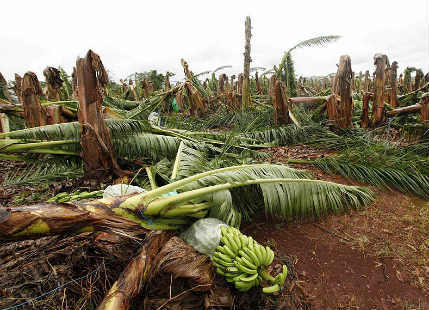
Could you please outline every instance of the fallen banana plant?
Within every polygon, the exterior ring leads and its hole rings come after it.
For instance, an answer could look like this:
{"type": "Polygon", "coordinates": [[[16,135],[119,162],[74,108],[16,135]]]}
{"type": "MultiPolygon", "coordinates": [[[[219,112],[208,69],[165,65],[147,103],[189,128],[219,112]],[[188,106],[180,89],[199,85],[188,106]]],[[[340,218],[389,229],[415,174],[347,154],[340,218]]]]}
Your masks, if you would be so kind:
{"type": "MultiPolygon", "coordinates": [[[[225,214],[228,197],[228,190],[247,186],[258,185],[264,190],[264,196],[265,208],[267,215],[279,216],[288,219],[299,217],[312,217],[325,215],[329,212],[338,212],[350,208],[359,208],[368,204],[373,200],[372,194],[366,189],[361,187],[349,186],[318,180],[298,178],[264,178],[264,174],[271,170],[279,169],[285,173],[288,169],[291,176],[295,169],[278,167],[268,164],[235,166],[208,171],[182,179],[141,194],[109,198],[83,202],[56,204],[44,204],[10,209],[0,222],[0,240],[34,238],[51,234],[57,234],[69,231],[78,233],[83,231],[104,229],[103,223],[106,219],[120,221],[123,217],[127,224],[132,222],[150,230],[175,230],[188,225],[197,218],[205,217],[208,213],[221,219],[229,219],[230,214],[225,214]],[[210,181],[210,177],[215,178],[220,184],[208,186],[206,182],[210,181]],[[165,195],[174,191],[179,191],[177,195],[165,197],[165,195]],[[191,185],[194,189],[183,191],[186,185],[191,185]],[[225,194],[216,197],[220,192],[225,194]],[[248,172],[252,171],[256,174],[252,175],[248,172]]],[[[241,222],[234,221],[235,226],[241,222]]]]}

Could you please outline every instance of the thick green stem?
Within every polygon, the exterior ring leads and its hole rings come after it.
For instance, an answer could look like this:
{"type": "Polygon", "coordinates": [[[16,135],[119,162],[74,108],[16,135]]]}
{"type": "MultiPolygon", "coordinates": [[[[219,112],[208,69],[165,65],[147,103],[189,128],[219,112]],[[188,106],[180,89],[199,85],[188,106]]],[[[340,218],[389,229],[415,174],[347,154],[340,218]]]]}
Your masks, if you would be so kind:
{"type": "Polygon", "coordinates": [[[137,195],[130,197],[121,203],[120,207],[129,209],[134,210],[138,208],[147,201],[155,199],[163,194],[166,194],[187,184],[197,180],[204,177],[212,175],[218,173],[222,173],[237,170],[256,167],[260,166],[264,166],[267,164],[260,164],[258,165],[244,165],[234,166],[208,171],[192,176],[186,178],[166,185],[155,189],[148,192],[137,195]]]}
{"type": "Polygon", "coordinates": [[[48,141],[29,143],[25,143],[21,140],[15,140],[10,139],[6,140],[0,140],[0,152],[7,153],[14,153],[25,152],[33,150],[43,150],[48,153],[50,147],[58,146],[70,144],[75,144],[78,142],[71,140],[48,141]]]}
{"type": "Polygon", "coordinates": [[[206,187],[190,191],[185,192],[180,194],[168,197],[154,200],[148,204],[144,210],[145,215],[158,215],[162,210],[171,206],[179,203],[183,203],[203,196],[209,194],[219,191],[224,190],[228,190],[237,187],[259,184],[280,183],[291,183],[295,182],[306,183],[320,183],[337,185],[339,184],[333,182],[309,179],[301,179],[279,178],[275,178],[271,179],[259,179],[243,181],[244,182],[227,183],[211,186],[206,187]]]}

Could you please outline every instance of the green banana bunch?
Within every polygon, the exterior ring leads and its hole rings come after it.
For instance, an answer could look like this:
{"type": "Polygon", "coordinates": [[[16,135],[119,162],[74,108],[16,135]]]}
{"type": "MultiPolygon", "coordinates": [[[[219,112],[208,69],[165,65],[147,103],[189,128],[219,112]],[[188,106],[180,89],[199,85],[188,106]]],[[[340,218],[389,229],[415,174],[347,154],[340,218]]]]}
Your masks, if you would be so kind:
{"type": "Polygon", "coordinates": [[[274,256],[274,252],[268,247],[264,247],[250,237],[245,236],[236,228],[224,225],[220,227],[221,231],[220,245],[217,246],[212,258],[213,264],[216,268],[217,273],[224,276],[229,283],[233,283],[238,291],[244,292],[255,286],[261,285],[263,280],[273,282],[274,286],[263,288],[263,293],[273,293],[279,291],[286,281],[287,273],[287,267],[283,265],[283,272],[274,278],[261,266],[268,266],[273,262],[274,256]]]}
{"type": "Polygon", "coordinates": [[[64,192],[60,193],[46,201],[49,202],[57,203],[66,202],[80,200],[94,198],[98,198],[103,197],[103,190],[96,191],[90,192],[85,192],[87,191],[82,192],[78,190],[74,192],[69,194],[70,193],[64,192]]]}

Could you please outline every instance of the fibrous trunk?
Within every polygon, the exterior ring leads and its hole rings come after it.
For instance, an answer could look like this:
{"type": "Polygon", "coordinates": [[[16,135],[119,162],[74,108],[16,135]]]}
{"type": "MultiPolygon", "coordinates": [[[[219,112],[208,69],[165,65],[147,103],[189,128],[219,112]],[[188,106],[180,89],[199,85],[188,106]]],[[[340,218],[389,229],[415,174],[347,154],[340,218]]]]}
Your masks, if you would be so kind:
{"type": "Polygon", "coordinates": [[[427,93],[423,95],[421,99],[421,121],[422,121],[424,126],[427,127],[429,127],[429,93],[427,93]]]}
{"type": "Polygon", "coordinates": [[[24,116],[26,125],[28,128],[42,126],[47,124],[47,114],[45,109],[41,105],[39,99],[39,95],[43,94],[40,84],[37,77],[35,73],[31,72],[27,72],[24,76],[22,82],[22,93],[24,109],[24,116]]]}
{"type": "Polygon", "coordinates": [[[278,80],[277,79],[273,91],[273,97],[272,97],[274,113],[274,123],[277,125],[284,125],[290,123],[289,111],[288,106],[288,98],[286,94],[286,90],[284,85],[282,81],[278,80]]]}
{"type": "Polygon", "coordinates": [[[47,86],[47,94],[48,100],[55,101],[60,101],[60,95],[59,90],[62,86],[63,85],[63,81],[60,76],[60,71],[57,69],[53,67],[48,67],[44,69],[43,73],[45,77],[47,86]]]}
{"type": "Polygon", "coordinates": [[[374,102],[373,109],[374,125],[376,126],[384,121],[384,109],[385,87],[385,83],[386,77],[385,72],[388,65],[388,59],[386,55],[380,54],[376,54],[374,57],[374,64],[376,67],[374,83],[374,102]]]}
{"type": "Polygon", "coordinates": [[[348,128],[352,127],[353,103],[351,93],[352,78],[351,61],[350,57],[348,55],[344,55],[340,57],[340,61],[338,69],[335,80],[336,84],[334,88],[336,95],[340,97],[340,104],[337,108],[337,116],[336,123],[338,127],[343,128],[348,128]]]}
{"type": "Polygon", "coordinates": [[[391,86],[390,95],[390,104],[392,107],[396,107],[398,106],[397,89],[397,73],[398,63],[395,61],[394,61],[391,66],[390,71],[390,82],[391,86]]]}
{"type": "Polygon", "coordinates": [[[140,253],[130,262],[113,285],[102,302],[97,308],[97,310],[125,310],[129,308],[133,300],[140,292],[150,278],[156,276],[155,271],[156,264],[155,261],[158,254],[170,237],[170,234],[164,232],[156,231],[151,233],[147,236],[144,244],[141,249],[140,253]]]}
{"type": "Polygon", "coordinates": [[[362,109],[361,122],[361,126],[362,128],[366,128],[369,127],[370,122],[369,115],[369,102],[371,98],[371,93],[367,92],[364,92],[362,99],[362,109]]]}
{"type": "Polygon", "coordinates": [[[244,63],[243,74],[242,97],[242,107],[243,109],[247,108],[250,104],[250,77],[249,77],[251,57],[250,58],[251,47],[250,43],[251,35],[251,20],[249,16],[246,17],[245,26],[245,42],[244,63]]]}
{"type": "Polygon", "coordinates": [[[86,58],[78,58],[76,65],[76,73],[79,103],[79,108],[78,119],[82,129],[81,134],[81,141],[82,149],[81,154],[84,164],[84,168],[85,178],[92,180],[102,181],[114,175],[123,177],[124,173],[118,166],[113,155],[113,147],[110,134],[104,122],[102,108],[103,91],[108,81],[107,74],[101,61],[98,55],[89,49],[86,58]]]}

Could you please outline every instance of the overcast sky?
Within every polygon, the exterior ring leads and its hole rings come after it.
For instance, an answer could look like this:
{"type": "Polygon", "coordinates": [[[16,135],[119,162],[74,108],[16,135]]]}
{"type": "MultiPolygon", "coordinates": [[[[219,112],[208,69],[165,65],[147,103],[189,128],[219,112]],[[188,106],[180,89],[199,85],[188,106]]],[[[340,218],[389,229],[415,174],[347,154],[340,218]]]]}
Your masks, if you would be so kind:
{"type": "Polygon", "coordinates": [[[386,53],[391,61],[397,60],[401,71],[407,66],[414,66],[429,72],[429,0],[322,1],[318,0],[296,1],[235,1],[189,1],[94,1],[90,0],[56,1],[20,1],[2,1],[0,24],[0,70],[7,79],[12,79],[15,72],[22,75],[27,71],[33,71],[43,80],[42,70],[47,66],[62,66],[70,73],[78,55],[83,56],[90,48],[100,55],[112,78],[117,80],[132,73],[155,69],[163,73],[170,71],[177,74],[173,80],[183,77],[180,58],[187,60],[192,71],[196,73],[217,68],[223,65],[233,65],[232,69],[224,70],[229,75],[241,72],[243,63],[245,15],[251,16],[252,24],[251,56],[253,60],[251,67],[271,68],[280,62],[283,52],[300,41],[321,35],[342,35],[342,39],[324,48],[310,48],[295,50],[293,55],[296,65],[296,73],[300,75],[322,75],[335,72],[340,55],[347,54],[351,56],[353,71],[373,70],[372,60],[375,53],[386,53]]]}

